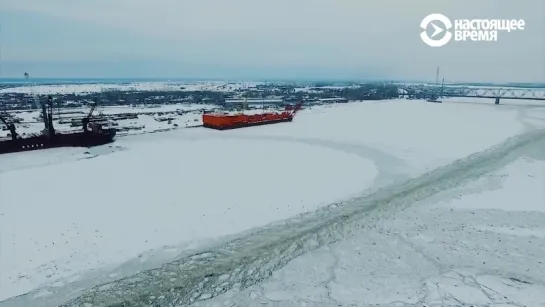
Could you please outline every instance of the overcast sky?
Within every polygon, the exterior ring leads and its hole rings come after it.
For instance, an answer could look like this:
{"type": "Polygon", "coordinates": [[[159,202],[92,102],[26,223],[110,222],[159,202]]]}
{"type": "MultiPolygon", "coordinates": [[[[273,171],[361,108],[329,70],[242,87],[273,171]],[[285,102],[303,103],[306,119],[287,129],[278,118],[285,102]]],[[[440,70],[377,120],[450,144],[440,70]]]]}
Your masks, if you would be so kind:
{"type": "Polygon", "coordinates": [[[0,0],[1,46],[1,77],[20,77],[26,71],[36,77],[115,77],[280,78],[434,80],[437,64],[441,69],[441,74],[447,81],[532,82],[545,82],[545,0],[502,1],[498,0],[411,0],[150,0],[0,0]],[[430,13],[442,13],[451,19],[476,18],[525,19],[525,31],[500,32],[498,42],[451,42],[444,47],[432,48],[420,41],[420,20],[430,13]]]}

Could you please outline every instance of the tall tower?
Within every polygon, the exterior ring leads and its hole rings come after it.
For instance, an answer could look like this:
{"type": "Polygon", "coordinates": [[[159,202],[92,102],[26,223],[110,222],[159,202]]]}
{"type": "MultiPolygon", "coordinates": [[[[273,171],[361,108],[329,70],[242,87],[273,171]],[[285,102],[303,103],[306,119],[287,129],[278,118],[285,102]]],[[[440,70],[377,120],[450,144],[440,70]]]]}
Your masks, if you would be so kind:
{"type": "Polygon", "coordinates": [[[436,77],[436,85],[438,85],[439,78],[439,74],[440,70],[439,66],[437,66],[436,77]]]}
{"type": "Polygon", "coordinates": [[[24,76],[26,80],[27,86],[28,87],[30,91],[30,95],[32,100],[32,108],[34,109],[38,109],[39,104],[40,104],[38,95],[36,94],[34,86],[31,81],[31,79],[30,75],[26,72],[25,71],[24,76]]]}

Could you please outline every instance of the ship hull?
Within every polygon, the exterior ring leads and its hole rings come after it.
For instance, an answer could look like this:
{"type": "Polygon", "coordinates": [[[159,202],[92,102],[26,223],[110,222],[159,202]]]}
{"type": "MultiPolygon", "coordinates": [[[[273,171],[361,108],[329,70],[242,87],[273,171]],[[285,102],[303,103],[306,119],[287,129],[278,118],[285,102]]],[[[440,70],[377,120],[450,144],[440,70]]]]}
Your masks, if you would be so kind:
{"type": "Polygon", "coordinates": [[[293,121],[292,120],[291,116],[290,118],[285,118],[272,120],[258,121],[252,122],[232,123],[225,125],[216,125],[205,123],[203,123],[203,127],[218,130],[226,130],[237,129],[247,127],[249,127],[267,125],[279,123],[289,122],[293,121]]]}
{"type": "Polygon", "coordinates": [[[52,138],[43,135],[26,138],[23,138],[15,140],[10,140],[0,141],[0,154],[19,152],[62,147],[91,147],[112,143],[116,133],[114,131],[109,133],[99,134],[88,133],[82,132],[61,134],[57,134],[52,138]]]}
{"type": "Polygon", "coordinates": [[[240,128],[273,124],[292,121],[294,113],[287,111],[280,113],[272,113],[250,114],[203,114],[202,119],[203,123],[203,127],[219,130],[227,130],[240,128]]]}

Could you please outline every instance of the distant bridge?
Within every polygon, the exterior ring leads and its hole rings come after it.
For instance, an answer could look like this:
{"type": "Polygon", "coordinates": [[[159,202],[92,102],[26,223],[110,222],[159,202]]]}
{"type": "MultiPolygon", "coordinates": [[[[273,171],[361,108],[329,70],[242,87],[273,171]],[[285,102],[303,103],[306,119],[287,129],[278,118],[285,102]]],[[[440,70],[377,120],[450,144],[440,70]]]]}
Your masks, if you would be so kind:
{"type": "Polygon", "coordinates": [[[444,86],[441,90],[441,86],[431,86],[419,85],[417,86],[406,86],[401,88],[400,95],[412,98],[427,98],[436,99],[442,97],[462,97],[495,99],[497,105],[501,99],[533,100],[544,101],[545,103],[545,88],[506,88],[492,87],[488,88],[474,87],[444,86]]]}

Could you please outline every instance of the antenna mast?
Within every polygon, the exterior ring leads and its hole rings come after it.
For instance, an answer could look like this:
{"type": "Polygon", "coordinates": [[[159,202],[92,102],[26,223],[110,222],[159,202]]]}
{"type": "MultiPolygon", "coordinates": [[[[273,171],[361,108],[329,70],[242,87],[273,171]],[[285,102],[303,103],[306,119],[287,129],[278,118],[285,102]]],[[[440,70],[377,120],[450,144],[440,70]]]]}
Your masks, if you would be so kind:
{"type": "Polygon", "coordinates": [[[439,66],[437,66],[436,77],[436,85],[438,85],[439,78],[439,74],[440,70],[439,66]]]}
{"type": "Polygon", "coordinates": [[[241,114],[242,114],[246,113],[244,112],[248,107],[248,96],[249,94],[248,89],[248,85],[246,82],[245,87],[245,96],[242,106],[242,110],[241,114]]]}
{"type": "Polygon", "coordinates": [[[262,114],[266,113],[265,112],[264,97],[265,90],[267,90],[267,83],[265,80],[264,84],[265,84],[263,91],[261,92],[262,108],[262,114]]]}
{"type": "Polygon", "coordinates": [[[28,86],[30,90],[30,94],[32,97],[32,106],[34,109],[38,109],[39,101],[38,97],[35,91],[34,85],[31,83],[31,79],[29,74],[26,72],[25,71],[24,76],[27,82],[27,86],[28,86]]]}

